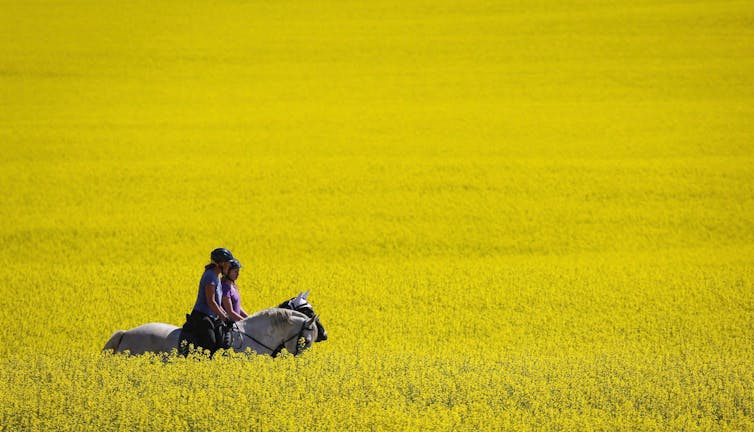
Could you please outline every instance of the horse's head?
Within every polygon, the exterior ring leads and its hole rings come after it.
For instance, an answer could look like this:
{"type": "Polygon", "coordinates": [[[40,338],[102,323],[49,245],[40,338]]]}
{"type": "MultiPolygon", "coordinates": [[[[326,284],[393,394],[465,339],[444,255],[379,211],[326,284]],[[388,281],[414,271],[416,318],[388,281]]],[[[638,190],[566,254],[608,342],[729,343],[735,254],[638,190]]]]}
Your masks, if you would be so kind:
{"type": "Polygon", "coordinates": [[[305,293],[300,293],[295,297],[283,302],[277,307],[285,309],[290,309],[303,314],[310,318],[315,317],[315,322],[318,330],[317,337],[313,342],[320,342],[328,339],[327,333],[324,327],[321,323],[318,315],[316,315],[312,306],[308,301],[308,297],[310,292],[308,289],[305,293]]]}
{"type": "Polygon", "coordinates": [[[304,331],[302,336],[303,340],[300,338],[299,340],[302,344],[299,349],[306,349],[310,347],[313,343],[319,341],[319,329],[317,324],[319,319],[319,315],[315,315],[308,318],[304,325],[304,331]]]}
{"type": "Polygon", "coordinates": [[[317,341],[318,335],[318,326],[317,328],[318,314],[311,317],[303,316],[294,312],[292,317],[294,324],[294,331],[297,327],[299,332],[293,333],[287,337],[283,343],[287,351],[296,355],[297,355],[311,346],[313,342],[317,341]]]}

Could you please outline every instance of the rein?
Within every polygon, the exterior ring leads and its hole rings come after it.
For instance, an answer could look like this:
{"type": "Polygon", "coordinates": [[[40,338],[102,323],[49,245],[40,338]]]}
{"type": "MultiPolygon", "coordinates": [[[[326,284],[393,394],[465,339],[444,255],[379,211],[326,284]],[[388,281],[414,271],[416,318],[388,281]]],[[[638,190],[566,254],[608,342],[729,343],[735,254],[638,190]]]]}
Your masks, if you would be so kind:
{"type": "MultiPolygon", "coordinates": [[[[268,346],[254,337],[246,333],[239,328],[235,322],[233,324],[233,330],[231,333],[231,346],[234,346],[233,336],[237,333],[250,339],[254,342],[261,346],[270,351],[272,356],[275,357],[279,354],[288,342],[295,338],[299,338],[303,335],[304,331],[307,327],[307,322],[305,321],[302,325],[301,329],[298,333],[291,336],[284,340],[274,349],[268,346]]],[[[295,355],[298,355],[299,351],[299,346],[297,343],[295,355]]],[[[242,340],[239,349],[243,344],[242,340]]]]}

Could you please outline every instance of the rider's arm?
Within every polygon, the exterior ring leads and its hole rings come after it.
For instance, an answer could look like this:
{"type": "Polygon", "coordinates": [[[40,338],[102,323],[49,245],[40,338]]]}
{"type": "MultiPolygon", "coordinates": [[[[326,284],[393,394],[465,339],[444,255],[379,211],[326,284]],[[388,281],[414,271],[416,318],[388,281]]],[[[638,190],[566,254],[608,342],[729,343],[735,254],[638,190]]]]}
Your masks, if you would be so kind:
{"type": "Polygon", "coordinates": [[[215,284],[207,284],[205,287],[205,293],[206,301],[210,308],[217,314],[219,319],[227,319],[228,317],[227,313],[218,305],[215,299],[215,284]]]}
{"type": "Polygon", "coordinates": [[[235,313],[232,308],[232,305],[230,297],[224,296],[222,298],[222,306],[233,321],[238,321],[244,318],[244,317],[240,315],[235,313]]]}

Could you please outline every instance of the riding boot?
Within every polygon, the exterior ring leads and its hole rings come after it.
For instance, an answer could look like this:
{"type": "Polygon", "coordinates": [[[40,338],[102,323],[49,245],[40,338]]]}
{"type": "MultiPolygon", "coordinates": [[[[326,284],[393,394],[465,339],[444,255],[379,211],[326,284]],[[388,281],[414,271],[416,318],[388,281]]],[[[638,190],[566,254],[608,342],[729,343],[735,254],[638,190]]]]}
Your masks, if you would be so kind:
{"type": "Polygon", "coordinates": [[[207,315],[194,311],[191,313],[192,323],[192,331],[196,339],[197,347],[208,350],[213,354],[217,347],[217,341],[215,329],[215,323],[213,318],[207,315]]]}

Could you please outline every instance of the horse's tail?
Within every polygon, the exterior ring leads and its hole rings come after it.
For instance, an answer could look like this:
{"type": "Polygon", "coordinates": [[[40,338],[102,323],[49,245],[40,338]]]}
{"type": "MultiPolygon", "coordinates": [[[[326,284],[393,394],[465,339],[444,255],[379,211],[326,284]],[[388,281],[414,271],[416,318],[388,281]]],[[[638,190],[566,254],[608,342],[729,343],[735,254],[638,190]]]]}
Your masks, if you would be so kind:
{"type": "Polygon", "coordinates": [[[126,332],[123,330],[118,330],[112,335],[104,347],[102,351],[111,350],[117,352],[123,336],[126,332]]]}

